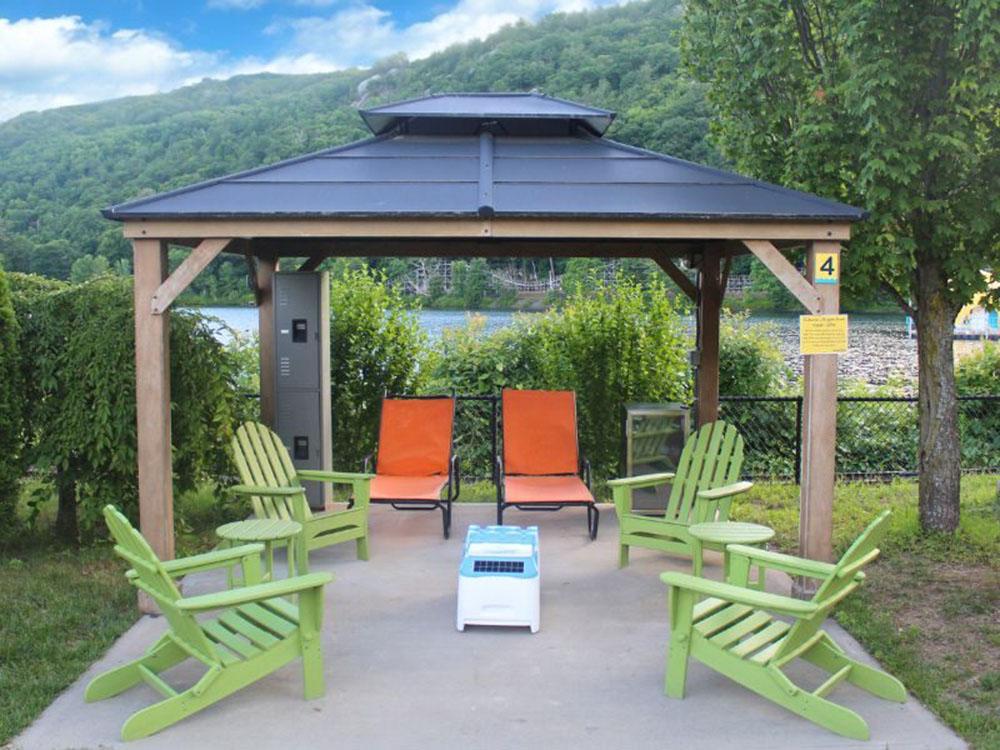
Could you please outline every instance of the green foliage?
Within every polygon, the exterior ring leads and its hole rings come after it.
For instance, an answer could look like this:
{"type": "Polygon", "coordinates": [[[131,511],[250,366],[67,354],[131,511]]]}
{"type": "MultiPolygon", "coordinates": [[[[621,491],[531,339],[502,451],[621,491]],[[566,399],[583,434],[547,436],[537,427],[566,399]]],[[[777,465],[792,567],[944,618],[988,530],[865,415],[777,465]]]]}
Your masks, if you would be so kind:
{"type": "MultiPolygon", "coordinates": [[[[591,461],[595,475],[603,479],[617,474],[620,455],[620,428],[623,404],[634,401],[687,401],[690,397],[686,336],[678,310],[658,281],[646,290],[637,282],[620,276],[610,285],[592,276],[587,287],[579,287],[558,311],[518,318],[515,325],[483,339],[475,328],[445,334],[440,357],[435,364],[431,388],[476,394],[497,394],[502,387],[568,389],[576,391],[581,448],[591,461]]],[[[482,457],[462,458],[476,467],[472,472],[480,476],[488,474],[480,465],[482,457]]]]}
{"type": "Polygon", "coordinates": [[[386,393],[412,393],[420,387],[421,378],[420,360],[425,338],[416,316],[407,310],[401,292],[386,285],[381,274],[364,269],[346,269],[340,275],[332,278],[330,298],[331,310],[330,340],[333,425],[333,460],[335,466],[345,468],[360,467],[363,458],[376,445],[381,400],[386,393]]]}
{"type": "Polygon", "coordinates": [[[802,309],[801,305],[777,278],[774,274],[754,258],[749,267],[749,274],[752,286],[748,293],[747,305],[752,309],[775,311],[798,312],[802,309]]]}
{"type": "Polygon", "coordinates": [[[679,314],[679,304],[669,298],[662,283],[654,280],[646,290],[637,282],[620,275],[610,283],[594,279],[588,289],[579,286],[557,313],[542,317],[539,322],[545,377],[551,387],[576,390],[581,448],[591,461],[595,474],[600,477],[615,476],[620,459],[620,428],[623,404],[630,402],[690,401],[690,388],[686,333],[679,314]]]}
{"type": "Polygon", "coordinates": [[[943,0],[928,4],[866,0],[825,0],[811,5],[773,1],[732,3],[727,0],[697,0],[687,5],[683,47],[689,69],[708,86],[708,99],[717,115],[712,134],[725,154],[749,174],[865,207],[872,215],[853,232],[849,262],[843,264],[848,289],[892,288],[901,299],[917,299],[917,272],[942,272],[951,305],[961,306],[986,284],[979,271],[1000,262],[1000,172],[997,168],[1000,84],[995,72],[1000,63],[1000,7],[985,0],[943,0]]]}
{"type": "Polygon", "coordinates": [[[233,383],[237,396],[235,406],[235,420],[238,425],[246,421],[260,421],[260,361],[259,338],[257,332],[247,334],[228,327],[227,334],[228,338],[224,346],[227,358],[233,365],[233,383]]]}
{"type": "Polygon", "coordinates": [[[70,268],[69,280],[74,283],[78,283],[110,273],[110,264],[105,256],[85,254],[77,258],[73,262],[70,268]]]}
{"type": "Polygon", "coordinates": [[[562,278],[563,291],[567,294],[573,294],[582,288],[586,288],[589,284],[603,272],[604,264],[600,259],[588,257],[584,258],[571,258],[566,261],[565,271],[562,278]]]}
{"type": "Polygon", "coordinates": [[[960,450],[951,335],[955,313],[978,292],[987,293],[993,304],[1000,302],[1000,288],[989,291],[982,269],[1000,268],[1000,70],[1000,5],[993,0],[939,0],[914,4],[906,0],[845,0],[732,2],[728,0],[693,0],[686,6],[684,44],[687,63],[694,76],[708,85],[716,142],[741,170],[758,177],[864,207],[870,218],[855,227],[845,268],[845,290],[852,297],[887,293],[915,318],[920,339],[919,378],[922,429],[919,444],[922,518],[929,528],[953,531],[958,520],[960,450]]]}
{"type": "MultiPolygon", "coordinates": [[[[136,427],[133,305],[130,280],[108,276],[46,292],[38,280],[19,279],[27,321],[21,338],[22,360],[32,373],[24,388],[28,397],[29,453],[33,465],[54,470],[76,499],[82,529],[87,532],[99,525],[101,507],[110,501],[136,515],[136,427]]],[[[173,451],[176,487],[181,490],[228,470],[225,449],[231,432],[234,404],[232,366],[202,318],[191,313],[171,313],[171,371],[173,451]]]]}
{"type": "MultiPolygon", "coordinates": [[[[909,471],[915,466],[918,441],[918,410],[912,402],[862,402],[840,401],[837,408],[837,461],[840,466],[850,466],[854,471],[875,473],[909,471]]],[[[861,382],[841,382],[839,395],[849,397],[895,397],[907,395],[907,383],[891,380],[884,385],[874,386],[861,382]]]]}
{"type": "Polygon", "coordinates": [[[21,384],[21,364],[19,350],[19,328],[6,275],[0,265],[0,536],[6,535],[14,526],[14,511],[19,478],[21,473],[20,446],[22,431],[22,422],[25,406],[21,384]]]}
{"type": "Polygon", "coordinates": [[[968,355],[960,361],[956,370],[956,383],[960,394],[966,395],[981,394],[1000,394],[1000,343],[986,341],[981,350],[968,355]]]}
{"type": "MultiPolygon", "coordinates": [[[[100,218],[100,207],[359,139],[369,134],[355,108],[445,91],[508,91],[533,89],[619,111],[609,136],[696,161],[719,161],[705,138],[709,116],[701,88],[679,71],[676,34],[680,24],[680,0],[652,0],[586,13],[552,15],[535,24],[511,25],[484,40],[452,47],[417,62],[396,55],[370,68],[304,76],[265,74],[202,82],[169,93],[24,114],[0,125],[0,253],[9,269],[67,279],[79,256],[103,256],[112,265],[131,256],[118,226],[100,218]]],[[[248,299],[242,258],[219,258],[196,279],[185,301],[241,302],[248,299]]],[[[478,293],[474,287],[467,292],[474,301],[478,293]]]]}
{"type": "MultiPolygon", "coordinates": [[[[1000,405],[993,402],[994,408],[990,408],[980,402],[962,402],[959,422],[962,438],[962,458],[968,465],[983,466],[1000,466],[1000,405]]],[[[956,369],[956,383],[960,395],[1000,395],[1000,343],[984,342],[983,349],[963,358],[956,369]]]]}
{"type": "Polygon", "coordinates": [[[720,329],[720,395],[761,396],[778,396],[786,392],[791,376],[780,350],[774,342],[775,326],[766,324],[750,324],[748,315],[724,312],[720,329]]]}

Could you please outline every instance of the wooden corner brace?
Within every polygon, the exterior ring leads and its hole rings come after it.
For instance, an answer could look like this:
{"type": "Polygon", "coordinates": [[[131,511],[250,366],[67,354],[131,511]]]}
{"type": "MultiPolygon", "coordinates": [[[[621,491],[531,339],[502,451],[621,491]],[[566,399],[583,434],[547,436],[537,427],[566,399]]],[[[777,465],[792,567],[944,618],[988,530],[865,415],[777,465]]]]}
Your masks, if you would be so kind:
{"type": "Polygon", "coordinates": [[[812,285],[804,278],[790,261],[770,242],[765,240],[741,240],[744,244],[798,300],[811,314],[822,314],[822,305],[820,297],[812,285]]]}
{"type": "Polygon", "coordinates": [[[151,306],[151,314],[158,315],[165,313],[176,299],[205,268],[213,260],[231,243],[232,239],[205,239],[200,242],[166,280],[161,283],[152,297],[151,306]]]}
{"type": "Polygon", "coordinates": [[[697,300],[697,290],[695,286],[682,270],[676,266],[670,258],[659,256],[653,256],[653,259],[659,266],[674,282],[689,299],[693,301],[697,300]]]}

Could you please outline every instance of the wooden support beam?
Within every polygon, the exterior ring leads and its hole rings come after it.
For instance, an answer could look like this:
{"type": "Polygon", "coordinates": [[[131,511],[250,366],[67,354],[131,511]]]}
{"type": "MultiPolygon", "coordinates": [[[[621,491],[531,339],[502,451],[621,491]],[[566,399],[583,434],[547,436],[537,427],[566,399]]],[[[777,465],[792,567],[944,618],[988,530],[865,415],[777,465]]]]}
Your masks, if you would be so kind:
{"type": "Polygon", "coordinates": [[[662,255],[655,255],[651,257],[657,264],[671,279],[686,296],[693,301],[697,301],[697,288],[682,270],[675,265],[671,259],[662,255]]]}
{"type": "Polygon", "coordinates": [[[771,240],[847,240],[850,236],[850,224],[824,221],[773,221],[616,219],[612,218],[572,219],[496,217],[491,219],[462,217],[450,218],[271,218],[251,219],[170,219],[130,220],[124,223],[125,238],[244,238],[364,238],[414,237],[515,238],[524,239],[567,238],[724,240],[766,239],[771,240]]]}
{"type": "MultiPolygon", "coordinates": [[[[153,314],[152,309],[153,297],[167,275],[167,244],[156,240],[133,240],[137,428],[137,445],[140,530],[158,556],[163,560],[173,559],[174,553],[170,396],[169,314],[153,314]]],[[[152,601],[140,596],[140,606],[144,612],[156,611],[152,601]]]]}
{"type": "Polygon", "coordinates": [[[273,277],[279,268],[279,260],[273,255],[258,256],[256,273],[260,364],[260,402],[261,422],[273,428],[276,424],[275,395],[276,379],[275,350],[276,336],[274,321],[273,277]]]}
{"type": "MultiPolygon", "coordinates": [[[[832,511],[835,482],[836,460],[837,374],[838,354],[805,355],[803,380],[804,386],[799,548],[803,557],[827,562],[832,559],[832,511]]],[[[819,314],[833,315],[839,313],[839,284],[812,284],[819,298],[819,314]]],[[[807,266],[808,278],[813,280],[818,256],[822,253],[840,253],[840,244],[835,242],[813,242],[809,248],[807,266]]],[[[814,593],[815,582],[810,579],[797,579],[793,588],[796,595],[808,597],[814,593]]]]}
{"type": "Polygon", "coordinates": [[[318,267],[327,257],[321,254],[317,254],[306,259],[298,268],[298,272],[310,272],[315,271],[318,267]]]}
{"type": "Polygon", "coordinates": [[[378,239],[352,238],[293,238],[287,239],[257,238],[252,241],[253,251],[258,254],[270,254],[280,257],[466,257],[637,257],[680,257],[701,249],[704,243],[679,240],[542,239],[538,240],[508,239],[472,239],[452,238],[436,239],[414,238],[382,238],[378,239]]]}
{"type": "Polygon", "coordinates": [[[708,244],[703,254],[698,276],[697,316],[696,335],[698,356],[695,387],[697,424],[701,426],[718,418],[719,404],[719,334],[722,293],[720,287],[720,247],[716,244],[708,244]]]}
{"type": "Polygon", "coordinates": [[[174,301],[207,266],[214,259],[230,244],[231,239],[207,239],[202,241],[197,245],[172,274],[160,284],[153,295],[151,303],[151,309],[154,315],[160,315],[166,312],[174,301]]]}
{"type": "Polygon", "coordinates": [[[751,251],[799,301],[810,313],[819,314],[820,308],[820,298],[812,284],[807,281],[787,258],[770,242],[763,240],[742,240],[751,251]]]}

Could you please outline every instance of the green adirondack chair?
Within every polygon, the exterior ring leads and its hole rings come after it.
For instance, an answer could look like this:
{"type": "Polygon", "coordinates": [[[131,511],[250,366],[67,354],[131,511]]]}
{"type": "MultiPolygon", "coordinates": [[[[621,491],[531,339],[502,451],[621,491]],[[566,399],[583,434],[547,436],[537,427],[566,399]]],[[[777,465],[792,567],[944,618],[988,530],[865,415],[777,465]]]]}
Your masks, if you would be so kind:
{"type": "Polygon", "coordinates": [[[619,566],[628,566],[630,545],[688,556],[692,555],[691,538],[688,532],[690,526],[701,522],[727,520],[732,498],[754,486],[751,482],[738,481],[743,461],[743,440],[735,428],[720,420],[703,425],[684,445],[676,471],[617,479],[609,481],[619,522],[619,566]],[[632,492],[637,489],[659,486],[671,481],[671,488],[665,513],[662,517],[635,513],[632,508],[632,492]]]}
{"type": "Polygon", "coordinates": [[[873,521],[836,564],[818,562],[741,545],[730,546],[731,565],[729,583],[717,582],[677,572],[666,572],[660,577],[670,588],[670,610],[671,632],[665,686],[668,696],[683,698],[689,656],[781,706],[839,734],[859,740],[869,739],[869,727],[858,714],[825,698],[844,679],[883,699],[905,703],[907,693],[901,682],[885,672],[850,658],[820,626],[835,606],[861,584],[864,578],[863,567],[880,553],[877,545],[890,511],[886,511],[873,521]],[[823,581],[810,602],[749,589],[747,582],[751,564],[823,581]],[[782,668],[799,657],[831,674],[823,683],[811,691],[800,688],[787,677],[782,668]],[[791,618],[791,623],[775,618],[771,613],[791,618]]]}
{"type": "Polygon", "coordinates": [[[163,695],[165,699],[134,714],[123,725],[121,736],[125,741],[148,736],[261,679],[295,659],[302,656],[306,699],[320,698],[325,692],[320,637],[323,609],[323,587],[333,579],[329,573],[317,573],[260,584],[260,544],[247,545],[161,563],[147,542],[112,505],[104,508],[104,516],[116,544],[115,551],[133,567],[127,574],[132,583],[156,602],[170,627],[142,657],[94,678],[85,689],[85,701],[92,702],[115,696],[143,681],[163,695]],[[181,575],[241,563],[246,587],[199,596],[182,597],[173,579],[181,575]],[[193,686],[178,692],[159,675],[190,657],[202,663],[207,671],[193,686]],[[211,610],[222,610],[214,619],[198,621],[194,615],[211,610]],[[298,595],[297,606],[284,597],[298,595]]]}
{"type": "Polygon", "coordinates": [[[307,571],[308,551],[346,541],[356,540],[358,559],[369,560],[368,520],[371,474],[312,470],[296,470],[285,446],[273,431],[260,423],[246,422],[238,428],[231,444],[233,456],[242,484],[229,488],[235,493],[250,498],[257,518],[293,520],[302,524],[303,530],[295,556],[301,573],[307,571]],[[346,509],[312,513],[301,484],[303,480],[352,485],[352,502],[346,509]]]}

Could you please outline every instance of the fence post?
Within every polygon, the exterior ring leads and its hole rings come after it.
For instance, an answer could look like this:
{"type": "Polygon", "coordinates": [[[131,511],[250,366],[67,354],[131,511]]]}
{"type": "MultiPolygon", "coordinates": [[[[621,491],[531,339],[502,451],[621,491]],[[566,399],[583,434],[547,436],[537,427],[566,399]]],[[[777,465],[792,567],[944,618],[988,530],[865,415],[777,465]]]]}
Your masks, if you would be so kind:
{"type": "Polygon", "coordinates": [[[795,399],[796,408],[795,429],[794,472],[796,485],[801,485],[802,431],[803,396],[799,395],[795,399]]]}
{"type": "Polygon", "coordinates": [[[498,483],[499,479],[496,468],[496,463],[498,444],[498,400],[495,394],[491,394],[490,398],[491,410],[491,437],[492,451],[490,461],[490,473],[493,478],[494,484],[498,483]]]}

